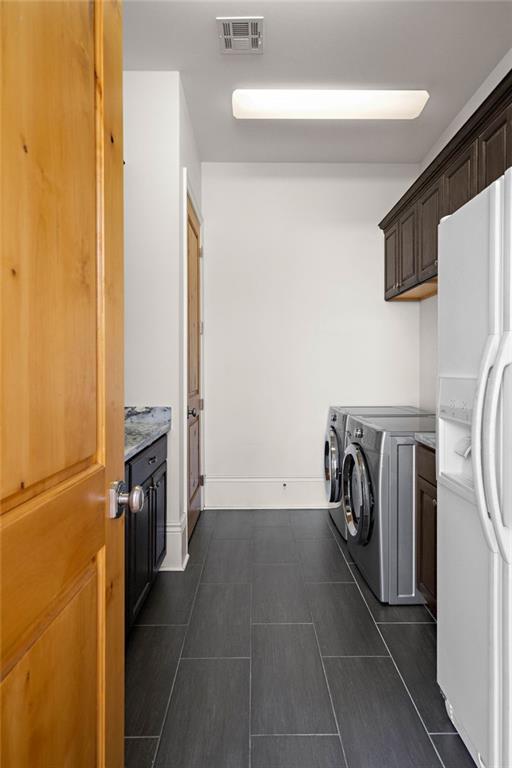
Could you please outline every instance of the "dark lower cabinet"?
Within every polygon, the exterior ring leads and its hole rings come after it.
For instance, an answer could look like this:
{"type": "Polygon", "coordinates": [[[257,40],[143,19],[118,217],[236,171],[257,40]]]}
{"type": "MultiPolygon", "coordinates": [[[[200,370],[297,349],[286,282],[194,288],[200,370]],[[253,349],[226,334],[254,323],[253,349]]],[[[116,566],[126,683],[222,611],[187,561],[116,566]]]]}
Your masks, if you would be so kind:
{"type": "Polygon", "coordinates": [[[167,497],[167,465],[165,462],[155,473],[152,479],[153,484],[152,489],[153,497],[152,501],[153,515],[153,526],[152,559],[151,564],[153,577],[158,571],[166,553],[166,519],[167,497]]]}
{"type": "Polygon", "coordinates": [[[135,622],[166,553],[167,461],[167,440],[165,435],[125,464],[125,477],[128,487],[138,484],[142,486],[145,500],[143,510],[135,514],[127,510],[125,520],[125,595],[126,629],[127,635],[135,622]]]}
{"type": "Polygon", "coordinates": [[[416,559],[417,585],[432,613],[436,616],[437,592],[437,497],[435,455],[433,451],[419,444],[416,449],[416,559]]]}

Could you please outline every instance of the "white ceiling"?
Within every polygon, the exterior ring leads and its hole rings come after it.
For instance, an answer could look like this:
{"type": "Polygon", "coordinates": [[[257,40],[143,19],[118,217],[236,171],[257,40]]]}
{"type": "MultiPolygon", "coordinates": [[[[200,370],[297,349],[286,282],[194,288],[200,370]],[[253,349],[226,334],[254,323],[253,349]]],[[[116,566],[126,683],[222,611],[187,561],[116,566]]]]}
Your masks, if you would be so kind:
{"type": "Polygon", "coordinates": [[[180,70],[201,157],[205,161],[295,161],[420,162],[450,122],[512,45],[512,2],[444,0],[347,0],[312,0],[308,2],[244,0],[225,2],[214,0],[130,0],[124,4],[125,69],[180,70]],[[231,95],[236,87],[280,87],[428,89],[431,97],[419,119],[409,121],[236,121],[231,114],[231,95]],[[264,53],[260,56],[223,56],[219,51],[215,19],[219,15],[253,15],[265,16],[264,53]]]}

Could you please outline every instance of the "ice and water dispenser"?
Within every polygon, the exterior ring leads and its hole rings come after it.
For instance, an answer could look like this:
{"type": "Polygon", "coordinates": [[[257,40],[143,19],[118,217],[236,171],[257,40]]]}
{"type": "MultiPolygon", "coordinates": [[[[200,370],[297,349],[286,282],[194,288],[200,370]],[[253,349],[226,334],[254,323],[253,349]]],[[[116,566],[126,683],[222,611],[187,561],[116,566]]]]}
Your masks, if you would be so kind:
{"type": "Polygon", "coordinates": [[[476,384],[475,379],[469,378],[461,379],[448,378],[439,380],[439,408],[438,461],[438,472],[458,484],[467,487],[473,488],[473,475],[471,435],[472,431],[472,413],[476,384]]]}

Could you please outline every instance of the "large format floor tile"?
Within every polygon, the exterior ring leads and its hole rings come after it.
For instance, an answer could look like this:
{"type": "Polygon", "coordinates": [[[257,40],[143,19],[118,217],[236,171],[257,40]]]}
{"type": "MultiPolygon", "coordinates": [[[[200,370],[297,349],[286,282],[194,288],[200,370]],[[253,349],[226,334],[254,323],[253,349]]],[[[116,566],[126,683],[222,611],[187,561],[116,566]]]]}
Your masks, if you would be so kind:
{"type": "Polygon", "coordinates": [[[189,565],[199,565],[203,564],[206,558],[208,550],[214,531],[213,526],[208,524],[202,525],[200,520],[196,525],[196,527],[189,542],[189,565]]]}
{"type": "Polygon", "coordinates": [[[202,582],[213,583],[250,583],[252,575],[251,563],[252,555],[252,540],[219,540],[213,539],[210,545],[202,577],[202,582]]]}
{"type": "Polygon", "coordinates": [[[162,728],[165,713],[183,642],[185,631],[183,627],[134,627],[129,638],[126,657],[126,689],[125,732],[127,736],[159,736],[162,728]]]}
{"type": "Polygon", "coordinates": [[[396,623],[422,622],[435,623],[429,612],[421,605],[396,605],[382,604],[374,595],[359,572],[356,566],[351,566],[354,577],[360,587],[366,602],[374,618],[377,623],[383,622],[396,623]]]}
{"type": "Polygon", "coordinates": [[[436,628],[434,624],[381,624],[380,628],[392,655],[419,711],[428,731],[432,733],[443,733],[455,730],[447,714],[442,695],[436,681],[436,628]]]}
{"type": "Polygon", "coordinates": [[[154,758],[158,743],[158,738],[129,738],[125,740],[125,768],[152,768],[154,758]]]}
{"type": "Polygon", "coordinates": [[[353,581],[353,577],[334,539],[329,539],[298,541],[297,546],[302,567],[305,581],[318,582],[353,581]]]}
{"type": "Polygon", "coordinates": [[[189,565],[184,572],[166,572],[162,571],[158,574],[147,600],[137,619],[137,625],[174,625],[187,624],[189,619],[192,606],[201,572],[201,565],[189,565]]]}
{"type": "Polygon", "coordinates": [[[251,586],[247,584],[201,584],[195,602],[183,651],[183,657],[250,657],[250,614],[251,586]]]}
{"type": "Polygon", "coordinates": [[[475,768],[475,764],[460,737],[456,734],[451,735],[436,735],[432,736],[435,746],[439,753],[444,764],[444,768],[475,768]]]}
{"type": "Polygon", "coordinates": [[[275,510],[271,509],[261,509],[259,510],[251,510],[250,514],[251,516],[251,521],[254,526],[281,526],[288,525],[290,521],[290,510],[282,509],[275,510]]]}
{"type": "Polygon", "coordinates": [[[332,539],[333,535],[328,523],[329,517],[327,510],[297,510],[296,514],[291,514],[290,521],[294,536],[297,540],[322,539],[332,539]]]}
{"type": "Polygon", "coordinates": [[[249,660],[237,659],[225,659],[203,660],[181,660],[170,705],[158,751],[156,763],[157,768],[247,768],[249,764],[249,660]]]}
{"type": "Polygon", "coordinates": [[[311,622],[311,617],[306,596],[306,592],[301,573],[297,564],[292,563],[288,564],[257,564],[253,566],[253,584],[252,621],[256,623],[311,622]]]}
{"type": "Polygon", "coordinates": [[[381,658],[339,658],[325,660],[327,675],[349,768],[431,768],[440,768],[440,763],[403,684],[398,675],[391,659],[381,658]]]}
{"type": "Polygon", "coordinates": [[[309,604],[317,630],[322,656],[365,656],[388,655],[386,648],[370,614],[355,583],[319,583],[307,585],[309,604]]]}
{"type": "Polygon", "coordinates": [[[291,625],[255,625],[252,629],[252,734],[328,734],[337,733],[313,626],[295,624],[291,625]]]}
{"type": "Polygon", "coordinates": [[[252,530],[254,522],[251,516],[251,512],[247,510],[218,510],[214,530],[214,538],[219,539],[250,539],[252,535],[252,530]]]}
{"type": "Polygon", "coordinates": [[[338,736],[252,736],[252,755],[251,768],[346,768],[346,765],[338,736]]]}
{"type": "Polygon", "coordinates": [[[348,548],[347,542],[341,535],[332,519],[329,518],[328,524],[335,539],[342,551],[345,559],[347,563],[352,564],[353,562],[353,558],[351,553],[348,548]]]}
{"type": "Polygon", "coordinates": [[[252,561],[255,563],[264,563],[273,564],[298,562],[298,556],[297,547],[290,526],[257,526],[254,528],[253,539],[252,561]]]}

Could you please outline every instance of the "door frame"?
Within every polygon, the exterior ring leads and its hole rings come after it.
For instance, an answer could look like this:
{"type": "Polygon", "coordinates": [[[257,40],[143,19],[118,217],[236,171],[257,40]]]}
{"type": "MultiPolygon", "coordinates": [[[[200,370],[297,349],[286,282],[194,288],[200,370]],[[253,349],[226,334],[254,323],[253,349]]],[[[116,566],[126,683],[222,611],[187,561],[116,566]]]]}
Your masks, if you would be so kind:
{"type": "MultiPolygon", "coordinates": [[[[189,183],[187,167],[183,167],[182,174],[181,203],[182,207],[182,230],[181,269],[182,281],[181,326],[181,371],[180,426],[180,457],[181,463],[180,496],[181,503],[180,522],[182,531],[185,536],[184,549],[187,553],[184,559],[184,568],[188,560],[188,421],[187,416],[188,398],[188,202],[190,201],[200,226],[200,235],[199,244],[202,254],[200,260],[200,293],[199,300],[203,331],[200,335],[199,353],[200,357],[200,397],[204,398],[204,386],[205,382],[204,363],[205,358],[204,347],[205,342],[204,323],[204,255],[202,251],[204,242],[204,221],[199,204],[189,183]]],[[[205,409],[199,413],[200,433],[200,473],[204,475],[205,467],[205,409]]],[[[203,509],[205,500],[205,489],[203,485],[200,489],[200,502],[203,509]]]]}

